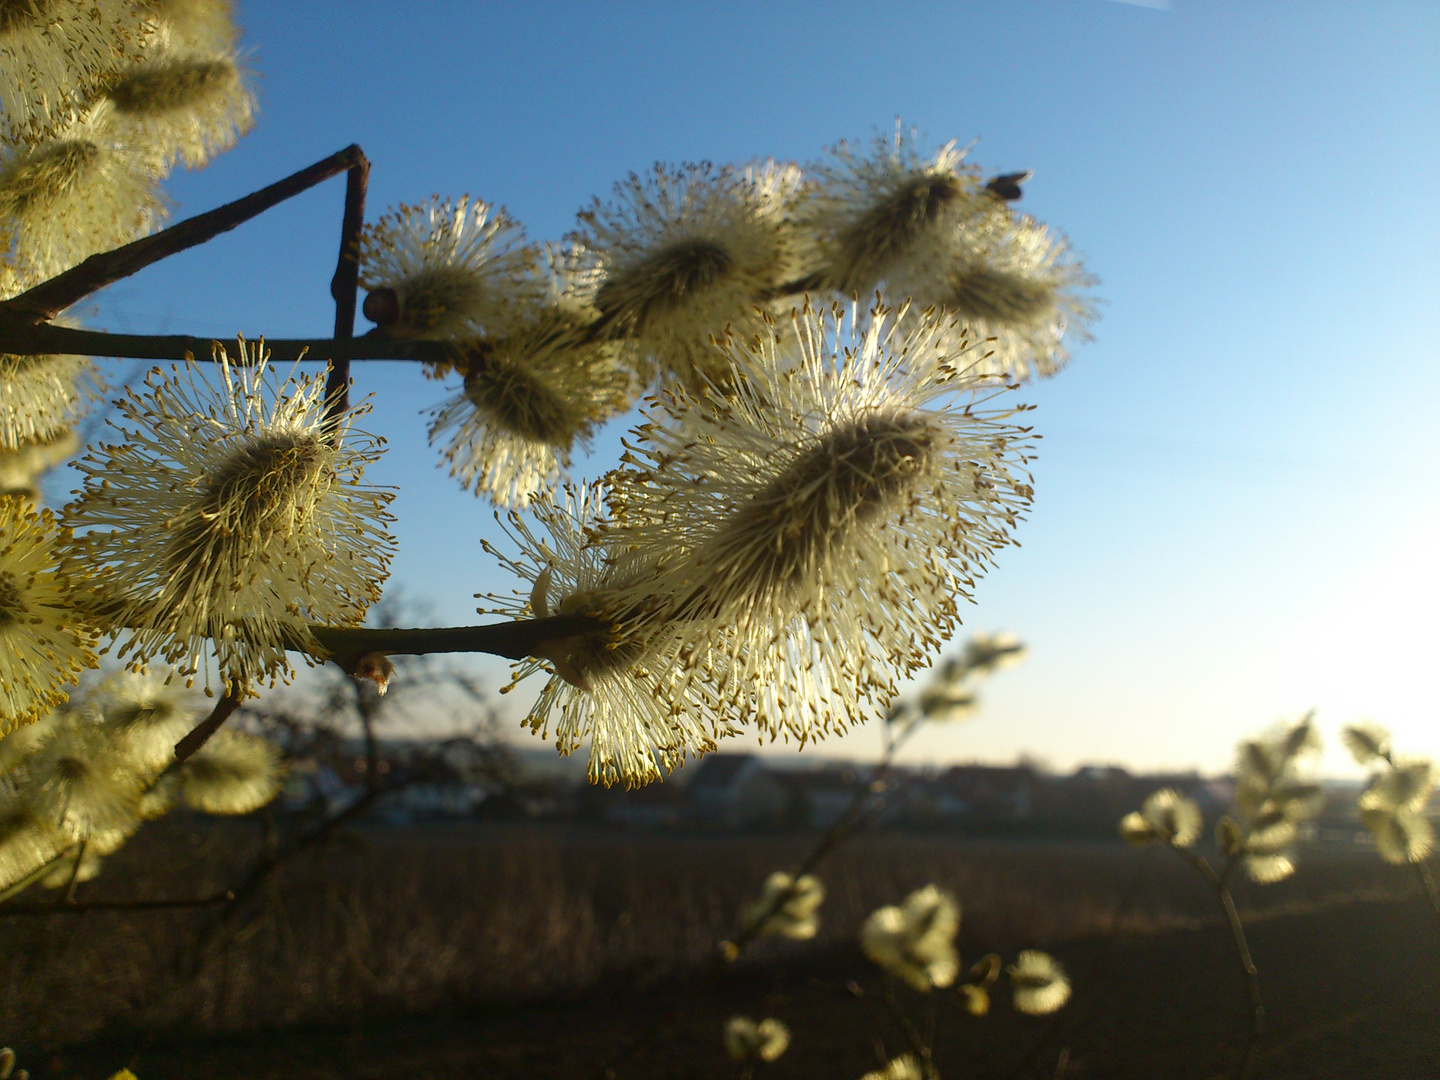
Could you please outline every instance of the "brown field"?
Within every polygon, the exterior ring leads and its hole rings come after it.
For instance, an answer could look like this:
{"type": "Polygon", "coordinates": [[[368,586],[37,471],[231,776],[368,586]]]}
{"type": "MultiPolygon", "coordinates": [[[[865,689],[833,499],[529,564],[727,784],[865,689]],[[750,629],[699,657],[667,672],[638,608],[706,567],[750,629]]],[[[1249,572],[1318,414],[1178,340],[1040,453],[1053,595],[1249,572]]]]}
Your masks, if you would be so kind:
{"type": "MultiPolygon", "coordinates": [[[[812,838],[634,834],[580,828],[458,825],[418,829],[364,829],[286,866],[221,925],[216,909],[91,913],[7,919],[0,926],[0,1038],[18,1046],[35,1076],[103,1078],[126,1063],[144,1080],[213,1077],[602,1077],[737,1077],[720,1048],[719,1027],[734,1012],[783,1018],[796,1033],[789,1053],[757,1076],[856,1078],[904,1043],[877,1000],[879,981],[852,942],[866,913],[934,880],[964,904],[960,945],[967,959],[1039,945],[1057,954],[1072,972],[1076,997],[1054,1018],[1019,1017],[1002,999],[983,1020],[963,1014],[948,995],[911,1003],[922,1019],[936,1009],[936,1060],[944,1077],[1054,1076],[1063,1049],[1069,1078],[1222,1076],[1246,1030],[1246,1006],[1229,939],[1207,890],[1179,860],[1122,847],[885,834],[860,837],[835,853],[819,872],[828,889],[820,937],[809,943],[764,942],[733,970],[717,975],[710,959],[767,872],[796,863],[812,838]],[[1125,911],[1116,910],[1138,872],[1141,881],[1125,911]]],[[[1238,888],[1271,1012],[1254,1077],[1404,1077],[1440,1075],[1440,928],[1409,877],[1363,851],[1306,851],[1299,874],[1275,886],[1238,888]]],[[[78,899],[198,895],[236,880],[262,841],[252,825],[230,823],[218,828],[174,825],[138,837],[78,899]]]]}

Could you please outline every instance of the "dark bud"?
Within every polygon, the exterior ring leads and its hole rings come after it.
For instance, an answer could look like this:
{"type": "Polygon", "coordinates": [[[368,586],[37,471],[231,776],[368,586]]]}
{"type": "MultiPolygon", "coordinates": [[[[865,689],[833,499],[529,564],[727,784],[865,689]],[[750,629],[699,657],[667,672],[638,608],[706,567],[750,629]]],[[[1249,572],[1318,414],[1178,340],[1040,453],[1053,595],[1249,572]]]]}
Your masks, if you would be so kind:
{"type": "Polygon", "coordinates": [[[400,319],[401,307],[398,295],[394,289],[382,288],[369,293],[364,300],[362,311],[366,318],[381,327],[392,325],[400,319]]]}
{"type": "Polygon", "coordinates": [[[1033,170],[1027,170],[1004,174],[995,177],[986,184],[986,189],[999,199],[1006,202],[1020,200],[1023,195],[1021,184],[1029,181],[1033,175],[1033,170]]]}

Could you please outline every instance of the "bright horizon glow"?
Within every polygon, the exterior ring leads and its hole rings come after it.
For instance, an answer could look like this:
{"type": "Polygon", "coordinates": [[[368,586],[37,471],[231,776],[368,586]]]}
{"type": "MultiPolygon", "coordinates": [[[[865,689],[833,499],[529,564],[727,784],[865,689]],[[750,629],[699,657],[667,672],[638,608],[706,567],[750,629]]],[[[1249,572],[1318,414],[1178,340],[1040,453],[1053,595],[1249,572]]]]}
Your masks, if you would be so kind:
{"type": "MultiPolygon", "coordinates": [[[[1042,441],[1034,510],[978,590],[962,631],[1010,629],[1030,644],[1030,660],[983,687],[984,710],[968,724],[920,735],[906,759],[1011,761],[1025,751],[1065,769],[1082,762],[1223,772],[1237,740],[1318,706],[1330,774],[1357,772],[1338,748],[1338,728],[1365,714],[1392,728],[1401,749],[1440,755],[1433,682],[1436,522],[1440,520],[1439,207],[1431,192],[1440,168],[1440,8],[1432,4],[1112,3],[789,5],[780,37],[771,4],[737,3],[718,11],[653,4],[490,6],[457,3],[412,10],[356,0],[341,21],[329,8],[242,3],[237,14],[263,84],[258,128],[205,171],[172,182],[181,217],[238,197],[354,141],[373,159],[368,219],[398,203],[467,193],[507,206],[536,240],[561,238],[581,204],[654,161],[814,160],[828,144],[891,130],[897,114],[937,145],[956,137],[989,174],[1034,167],[1021,208],[1065,232],[1101,282],[1102,317],[1063,373],[1021,390],[1042,441]]],[[[238,230],[110,289],[91,323],[121,331],[327,335],[342,185],[334,181],[238,230]]],[[[357,364],[356,399],[374,393],[377,410],[362,425],[391,441],[374,481],[398,485],[400,551],[392,579],[450,623],[477,622],[471,593],[516,588],[480,553],[479,538],[504,545],[490,506],[460,491],[425,444],[423,413],[445,395],[410,365],[357,364]]],[[[593,478],[613,465],[625,425],[611,424],[574,474],[593,478]]],[[[872,757],[880,739],[871,727],[805,752],[872,757]]],[[[518,720],[536,688],[505,699],[518,720]]],[[[498,687],[506,665],[484,660],[479,666],[498,687]]]]}

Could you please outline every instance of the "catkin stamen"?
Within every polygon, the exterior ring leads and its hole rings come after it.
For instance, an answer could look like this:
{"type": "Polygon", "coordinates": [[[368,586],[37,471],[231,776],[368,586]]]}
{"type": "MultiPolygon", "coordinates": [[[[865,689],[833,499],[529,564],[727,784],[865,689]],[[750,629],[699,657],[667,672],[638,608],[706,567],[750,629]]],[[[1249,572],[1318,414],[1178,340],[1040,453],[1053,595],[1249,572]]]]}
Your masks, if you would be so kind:
{"type": "Polygon", "coordinates": [[[0,0],[0,37],[20,31],[33,28],[45,20],[52,5],[52,0],[0,0]]]}
{"type": "Polygon", "coordinates": [[[614,321],[617,327],[637,334],[652,317],[673,311],[698,295],[712,288],[732,271],[734,259],[726,249],[712,240],[696,238],[686,240],[662,249],[620,275],[606,281],[597,292],[595,303],[600,312],[614,321]]]}
{"type": "MultiPolygon", "coordinates": [[[[921,413],[866,417],[834,429],[819,440],[737,514],[715,540],[707,560],[728,579],[743,583],[752,596],[770,595],[806,578],[851,531],[883,515],[897,497],[907,495],[914,478],[926,472],[939,441],[931,424],[921,413]]],[[[700,595],[689,600],[697,615],[708,606],[700,595]]]]}
{"type": "Polygon", "coordinates": [[[240,537],[242,549],[250,549],[246,539],[272,527],[286,533],[302,524],[315,500],[315,485],[327,452],[317,436],[280,434],[266,437],[244,446],[218,468],[203,489],[193,511],[177,527],[166,558],[169,569],[187,580],[204,578],[234,559],[225,559],[231,537],[240,537]]]}
{"type": "Polygon", "coordinates": [[[483,363],[470,370],[465,376],[465,396],[484,409],[498,427],[513,434],[565,450],[569,449],[577,433],[587,422],[545,383],[517,366],[506,363],[483,363]]]}
{"type": "Polygon", "coordinates": [[[890,262],[905,256],[918,237],[949,207],[960,199],[964,189],[960,177],[951,172],[920,174],[909,179],[894,192],[860,216],[838,237],[843,266],[850,269],[838,286],[843,291],[868,288],[890,262]]]}
{"type": "Polygon", "coordinates": [[[66,140],[58,143],[15,170],[0,190],[0,213],[9,218],[42,213],[82,184],[89,170],[98,160],[101,150],[88,140],[66,140]]]}
{"type": "Polygon", "coordinates": [[[0,630],[20,621],[27,613],[23,592],[13,574],[6,572],[0,572],[0,630]]]}
{"type": "Polygon", "coordinates": [[[1056,289],[1051,281],[981,266],[955,274],[944,307],[963,319],[983,319],[1002,326],[1032,323],[1055,309],[1056,289]]]}
{"type": "Polygon", "coordinates": [[[398,314],[391,324],[412,332],[434,331],[448,318],[452,319],[483,301],[484,288],[474,275],[460,268],[438,267],[421,273],[405,284],[398,314]]]}
{"type": "Polygon", "coordinates": [[[182,110],[189,110],[232,93],[241,78],[234,63],[226,59],[196,61],[181,61],[133,71],[122,78],[109,92],[109,98],[121,113],[132,116],[159,117],[182,110]]]}

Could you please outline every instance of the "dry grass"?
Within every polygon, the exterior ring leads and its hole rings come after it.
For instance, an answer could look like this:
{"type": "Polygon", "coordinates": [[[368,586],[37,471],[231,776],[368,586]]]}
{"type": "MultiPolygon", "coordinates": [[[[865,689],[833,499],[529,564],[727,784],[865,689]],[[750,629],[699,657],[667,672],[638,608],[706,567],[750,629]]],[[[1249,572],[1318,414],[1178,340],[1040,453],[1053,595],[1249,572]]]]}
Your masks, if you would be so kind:
{"type": "MultiPolygon", "coordinates": [[[[581,995],[612,980],[641,986],[704,964],[767,872],[795,864],[809,838],[635,835],[554,827],[449,826],[426,829],[369,829],[284,867],[218,931],[216,910],[103,913],[6,920],[0,927],[0,1035],[32,1043],[73,1043],[109,1030],[220,1032],[429,1010],[449,1004],[531,1001],[581,995]]],[[[829,892],[817,943],[760,943],[753,960],[851,941],[867,912],[933,880],[952,891],[964,904],[961,944],[967,954],[1071,941],[1110,932],[1120,900],[1145,856],[1122,847],[955,840],[951,838],[875,835],[857,839],[831,857],[819,872],[829,892]]],[[[259,846],[259,836],[244,824],[192,825],[156,829],[132,842],[79,898],[194,895],[233,882],[259,846]]],[[[1253,914],[1301,909],[1361,896],[1407,895],[1414,885],[1370,854],[1309,852],[1297,877],[1275,886],[1241,890],[1240,902],[1253,914]]],[[[1141,933],[1213,920],[1213,899],[1189,869],[1157,850],[1120,928],[1141,933]]]]}

